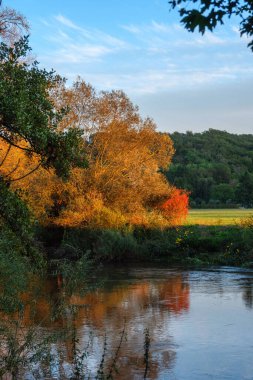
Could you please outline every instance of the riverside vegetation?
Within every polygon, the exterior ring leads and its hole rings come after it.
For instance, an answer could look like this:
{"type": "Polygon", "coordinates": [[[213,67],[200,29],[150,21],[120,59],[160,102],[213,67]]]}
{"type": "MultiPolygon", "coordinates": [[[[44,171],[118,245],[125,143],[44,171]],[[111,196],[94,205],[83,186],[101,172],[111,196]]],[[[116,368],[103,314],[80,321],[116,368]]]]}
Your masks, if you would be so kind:
{"type": "MultiPolygon", "coordinates": [[[[83,372],[86,352],[80,352],[75,332],[75,307],[66,306],[66,299],[77,290],[82,293],[94,285],[94,276],[98,278],[100,263],[147,260],[196,265],[204,264],[249,265],[253,262],[253,228],[252,218],[248,218],[241,226],[181,226],[188,213],[188,193],[165,179],[174,153],[173,140],[166,134],[158,133],[154,122],[150,118],[142,120],[137,109],[122,91],[98,92],[79,77],[72,86],[67,87],[64,80],[54,73],[40,69],[37,62],[31,62],[28,38],[22,35],[29,28],[25,18],[13,9],[0,9],[0,34],[3,41],[0,46],[0,279],[1,340],[0,376],[10,376],[14,379],[23,378],[28,370],[39,376],[46,376],[55,359],[49,349],[54,342],[63,339],[71,341],[73,360],[70,378],[86,378],[83,372]],[[50,334],[45,336],[39,333],[43,321],[36,321],[36,301],[39,296],[38,278],[45,278],[49,274],[63,290],[64,297],[57,300],[50,320],[63,322],[62,335],[50,334]],[[27,328],[26,318],[28,308],[30,319],[36,322],[36,328],[27,328]]],[[[104,368],[104,353],[97,373],[97,379],[112,379],[116,370],[117,348],[110,368],[104,368]]],[[[148,371],[148,351],[150,342],[147,329],[144,338],[145,377],[148,371]]],[[[124,329],[118,343],[122,345],[124,329]]]]}
{"type": "MultiPolygon", "coordinates": [[[[0,35],[3,41],[0,46],[0,252],[0,307],[1,311],[0,334],[0,378],[22,379],[29,375],[38,378],[52,377],[53,368],[63,364],[52,351],[53,344],[64,342],[69,343],[73,360],[67,378],[83,379],[90,377],[85,368],[85,361],[89,348],[81,352],[75,329],[75,314],[78,306],[69,304],[68,299],[74,293],[81,294],[97,284],[93,277],[100,278],[95,269],[103,259],[102,251],[95,256],[96,238],[86,242],[92,246],[86,249],[82,244],[88,232],[92,238],[99,228],[108,246],[118,239],[125,243],[121,231],[124,225],[127,229],[137,225],[163,226],[175,224],[187,214],[188,194],[169,184],[159,169],[169,164],[173,153],[173,144],[168,136],[159,134],[153,121],[149,119],[142,120],[137,109],[122,91],[96,93],[94,89],[79,78],[70,89],[65,86],[65,81],[53,72],[40,69],[37,62],[32,62],[27,38],[21,35],[29,29],[25,18],[13,9],[1,8],[0,17],[0,35]],[[59,287],[61,296],[57,300],[49,295],[48,305],[53,305],[49,320],[38,318],[37,305],[41,290],[40,284],[49,276],[54,280],[54,288],[59,287]],[[44,323],[61,323],[62,327],[60,334],[43,331],[44,323]],[[67,230],[72,228],[74,234],[67,239],[67,230]],[[79,233],[80,241],[76,240],[79,233]]],[[[100,379],[112,379],[117,369],[117,348],[111,360],[111,366],[105,367],[104,361],[107,345],[105,336],[104,350],[96,377],[100,379]]],[[[145,378],[148,370],[148,330],[145,335],[145,378]]],[[[123,329],[119,342],[119,348],[125,335],[123,329]]]]}

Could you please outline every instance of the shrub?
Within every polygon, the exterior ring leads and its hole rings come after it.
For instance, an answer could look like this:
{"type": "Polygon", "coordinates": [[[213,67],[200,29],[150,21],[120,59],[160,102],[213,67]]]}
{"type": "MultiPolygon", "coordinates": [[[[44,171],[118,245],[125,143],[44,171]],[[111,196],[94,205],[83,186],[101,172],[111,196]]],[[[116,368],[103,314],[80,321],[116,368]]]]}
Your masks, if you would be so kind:
{"type": "Polygon", "coordinates": [[[189,198],[188,193],[181,189],[177,189],[175,188],[172,192],[170,198],[163,203],[161,207],[161,210],[164,216],[169,220],[172,225],[176,225],[180,224],[186,219],[188,212],[189,202],[189,198]]]}

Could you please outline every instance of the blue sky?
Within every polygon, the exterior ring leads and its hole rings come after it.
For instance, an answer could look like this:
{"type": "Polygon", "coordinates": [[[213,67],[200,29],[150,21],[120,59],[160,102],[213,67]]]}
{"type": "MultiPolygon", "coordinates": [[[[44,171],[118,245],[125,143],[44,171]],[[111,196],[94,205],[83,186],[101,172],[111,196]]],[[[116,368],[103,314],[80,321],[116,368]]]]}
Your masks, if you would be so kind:
{"type": "Polygon", "coordinates": [[[197,33],[187,33],[180,24],[176,12],[170,12],[167,0],[70,0],[3,0],[4,5],[12,7],[22,12],[31,24],[31,45],[38,60],[45,68],[53,68],[62,75],[68,78],[70,83],[79,75],[98,90],[123,89],[132,101],[138,105],[143,116],[151,116],[157,123],[159,130],[170,132],[191,130],[202,131],[212,127],[237,133],[252,133],[253,107],[253,54],[247,47],[247,38],[240,38],[238,30],[238,20],[233,19],[224,27],[220,27],[214,34],[208,33],[203,36],[197,33]]]}

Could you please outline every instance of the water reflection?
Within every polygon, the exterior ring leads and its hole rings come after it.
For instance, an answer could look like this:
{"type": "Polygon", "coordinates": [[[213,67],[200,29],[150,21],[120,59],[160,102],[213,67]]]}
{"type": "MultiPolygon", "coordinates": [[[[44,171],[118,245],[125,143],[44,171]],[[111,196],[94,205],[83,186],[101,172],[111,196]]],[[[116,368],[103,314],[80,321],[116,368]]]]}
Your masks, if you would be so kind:
{"type": "MultiPolygon", "coordinates": [[[[115,379],[133,379],[143,378],[144,370],[144,329],[148,328],[151,341],[151,346],[149,354],[150,359],[148,375],[150,379],[157,379],[160,368],[172,368],[175,358],[175,354],[173,338],[169,334],[169,323],[171,316],[179,316],[188,312],[190,305],[190,295],[188,279],[188,274],[178,273],[170,273],[164,278],[158,279],[147,278],[140,279],[130,278],[107,282],[103,289],[98,289],[83,296],[76,294],[66,297],[64,287],[59,278],[51,278],[42,285],[35,304],[30,302],[35,295],[31,292],[22,296],[27,305],[24,316],[24,322],[26,326],[37,325],[46,329],[62,329],[70,326],[74,326],[83,349],[88,344],[88,340],[93,336],[92,343],[89,348],[89,356],[87,362],[87,369],[91,372],[91,376],[95,376],[95,372],[99,366],[103,354],[104,342],[106,337],[107,350],[105,360],[105,368],[110,368],[114,354],[119,344],[121,332],[124,326],[126,337],[121,346],[117,363],[120,373],[115,379]],[[70,308],[75,306],[75,313],[70,313],[70,308]],[[60,306],[61,312],[57,314],[60,306]]],[[[58,377],[63,378],[63,368],[69,367],[73,360],[73,341],[71,335],[54,347],[60,357],[64,351],[64,366],[58,369],[58,377]]]]}
{"type": "Polygon", "coordinates": [[[245,306],[250,309],[252,309],[253,305],[253,286],[252,279],[246,279],[244,282],[244,284],[242,286],[243,293],[242,296],[245,303],[245,306]]]}
{"type": "Polygon", "coordinates": [[[122,341],[116,362],[119,373],[114,375],[114,379],[130,380],[142,379],[145,371],[144,356],[144,331],[148,328],[150,340],[148,379],[179,379],[198,380],[207,378],[224,379],[252,379],[253,365],[251,360],[253,337],[249,332],[252,328],[253,282],[253,273],[225,267],[221,270],[191,271],[158,268],[114,269],[104,273],[104,282],[103,287],[89,292],[83,296],[76,292],[70,295],[65,290],[64,279],[52,277],[39,284],[35,303],[34,288],[22,296],[27,305],[24,311],[24,323],[26,328],[38,326],[43,334],[52,331],[69,331],[64,336],[51,346],[51,351],[58,360],[51,365],[51,375],[46,378],[68,379],[73,375],[71,367],[74,360],[76,341],[72,339],[74,330],[81,352],[87,352],[85,372],[94,379],[104,354],[104,370],[111,368],[124,329],[126,336],[122,341]]]}

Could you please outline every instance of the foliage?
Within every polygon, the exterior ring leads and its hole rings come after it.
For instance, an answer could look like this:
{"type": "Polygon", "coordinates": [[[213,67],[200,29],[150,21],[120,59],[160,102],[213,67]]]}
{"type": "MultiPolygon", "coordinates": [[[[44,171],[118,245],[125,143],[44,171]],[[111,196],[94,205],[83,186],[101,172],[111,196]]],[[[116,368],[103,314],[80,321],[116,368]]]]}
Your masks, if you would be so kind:
{"type": "Polygon", "coordinates": [[[247,170],[245,173],[240,176],[240,181],[236,190],[236,197],[239,202],[246,207],[252,207],[253,205],[253,173],[249,173],[247,170]]]}
{"type": "Polygon", "coordinates": [[[20,308],[21,305],[19,299],[20,292],[27,290],[28,282],[31,277],[32,272],[30,262],[24,255],[25,251],[22,239],[21,240],[6,227],[0,226],[0,287],[1,291],[0,296],[0,311],[12,312],[20,308]]]}
{"type": "Polygon", "coordinates": [[[126,233],[119,231],[112,230],[106,229],[108,230],[102,230],[96,242],[93,246],[93,253],[97,258],[110,261],[116,258],[116,260],[120,260],[133,257],[138,256],[138,245],[133,237],[131,233],[126,233]]]}
{"type": "MultiPolygon", "coordinates": [[[[197,27],[200,33],[204,34],[206,30],[213,31],[218,24],[224,24],[224,20],[233,16],[233,15],[239,17],[240,21],[240,25],[239,30],[242,36],[253,37],[253,4],[251,0],[236,0],[232,1],[228,0],[215,0],[211,1],[201,0],[194,0],[190,1],[186,0],[169,0],[168,2],[172,9],[178,8],[178,11],[181,18],[181,22],[187,30],[193,32],[197,27]]],[[[248,45],[253,52],[253,40],[251,40],[248,45]]]]}
{"type": "Polygon", "coordinates": [[[231,134],[227,132],[211,129],[202,133],[191,133],[193,132],[180,133],[176,132],[171,135],[176,151],[173,161],[168,170],[164,172],[169,181],[179,188],[183,188],[190,192],[190,205],[197,208],[204,207],[215,208],[236,207],[240,206],[249,207],[253,206],[253,189],[252,185],[253,177],[253,135],[239,135],[231,134]]]}
{"type": "Polygon", "coordinates": [[[107,262],[152,261],[152,262],[164,260],[170,263],[182,263],[187,262],[188,258],[196,258],[208,264],[238,265],[242,265],[253,261],[253,251],[252,247],[253,237],[252,227],[236,225],[237,226],[210,226],[193,225],[189,226],[180,226],[161,229],[137,226],[128,231],[103,230],[89,229],[82,230],[74,229],[67,229],[64,240],[64,244],[72,244],[73,240],[81,252],[88,251],[91,258],[96,262],[107,262]]]}
{"type": "Polygon", "coordinates": [[[65,132],[57,132],[57,125],[64,115],[64,111],[57,112],[50,101],[49,90],[51,87],[56,85],[59,79],[54,73],[39,69],[37,61],[31,64],[25,63],[20,64],[20,59],[26,56],[27,52],[30,50],[27,38],[23,38],[15,43],[13,47],[9,47],[5,44],[1,42],[0,49],[0,62],[1,60],[0,72],[0,138],[11,145],[23,150],[29,155],[36,153],[40,156],[40,161],[41,165],[47,168],[52,167],[56,168],[56,173],[62,176],[67,176],[72,166],[84,165],[84,152],[81,148],[82,143],[81,136],[81,131],[76,129],[65,132]],[[26,142],[27,146],[23,146],[21,143],[26,142]]]}
{"type": "Polygon", "coordinates": [[[49,89],[56,85],[59,79],[54,73],[39,69],[37,61],[31,64],[22,61],[30,50],[27,38],[22,38],[10,47],[4,43],[0,43],[0,145],[2,152],[0,160],[0,216],[9,228],[19,236],[30,251],[33,244],[31,240],[32,232],[30,221],[30,212],[20,198],[19,187],[12,186],[11,183],[27,177],[41,166],[47,169],[53,167],[58,176],[67,177],[72,167],[85,165],[83,143],[80,130],[58,131],[57,126],[64,114],[65,110],[57,111],[50,100],[49,89]],[[12,166],[10,170],[6,170],[9,155],[11,156],[12,166]],[[30,166],[26,164],[30,158],[30,166]],[[12,154],[15,149],[15,155],[12,154]],[[23,170],[20,171],[20,165],[23,170]]]}
{"type": "Polygon", "coordinates": [[[61,109],[63,105],[69,107],[72,111],[59,123],[59,129],[73,131],[80,127],[84,132],[84,141],[88,167],[84,169],[72,169],[70,174],[69,181],[65,182],[57,176],[53,170],[45,170],[41,167],[34,171],[40,161],[40,155],[35,155],[28,161],[25,153],[14,147],[10,148],[12,155],[5,156],[9,149],[7,143],[0,143],[0,149],[2,148],[4,163],[0,169],[9,180],[13,189],[23,188],[22,197],[29,205],[36,217],[43,224],[55,224],[61,226],[105,228],[123,228],[128,224],[136,224],[166,226],[168,222],[157,209],[157,205],[170,196],[172,188],[160,170],[169,166],[174,150],[172,142],[169,136],[157,132],[155,123],[150,119],[142,120],[137,109],[122,91],[103,92],[99,94],[89,85],[80,79],[70,88],[66,88],[63,82],[59,82],[53,93],[56,106],[61,109]]]}
{"type": "Polygon", "coordinates": [[[244,228],[251,229],[253,230],[253,215],[250,215],[250,216],[241,220],[241,224],[244,228]]]}
{"type": "Polygon", "coordinates": [[[168,218],[172,225],[173,224],[179,224],[183,222],[186,218],[188,213],[188,207],[189,199],[188,194],[184,191],[180,189],[174,189],[171,194],[169,199],[164,202],[161,207],[162,213],[168,218]]]}
{"type": "Polygon", "coordinates": [[[15,192],[11,191],[7,183],[0,179],[0,192],[1,196],[0,201],[0,217],[10,229],[12,231],[17,234],[19,238],[27,243],[31,240],[32,229],[30,221],[30,214],[28,209],[26,206],[15,192]]]}
{"type": "Polygon", "coordinates": [[[88,191],[98,195],[105,206],[124,213],[132,212],[136,209],[140,210],[144,208],[157,197],[169,194],[170,188],[159,171],[159,168],[168,166],[174,151],[172,141],[168,136],[157,133],[155,124],[151,119],[142,120],[138,112],[138,108],[132,104],[125,94],[121,91],[102,92],[99,94],[90,86],[80,79],[69,89],[64,89],[61,94],[62,102],[71,108],[72,124],[73,128],[81,126],[86,133],[87,145],[87,155],[89,166],[83,173],[83,182],[88,191]]]}

